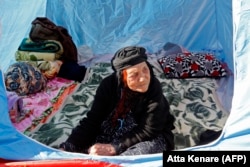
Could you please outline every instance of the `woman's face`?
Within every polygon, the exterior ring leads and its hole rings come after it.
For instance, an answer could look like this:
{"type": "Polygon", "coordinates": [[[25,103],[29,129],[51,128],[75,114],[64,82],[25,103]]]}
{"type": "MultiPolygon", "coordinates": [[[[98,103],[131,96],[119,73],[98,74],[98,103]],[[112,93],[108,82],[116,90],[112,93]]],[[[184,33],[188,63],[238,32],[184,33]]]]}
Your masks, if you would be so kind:
{"type": "Polygon", "coordinates": [[[126,74],[126,78],[128,87],[132,90],[135,91],[143,93],[147,91],[150,83],[150,71],[148,65],[147,66],[146,62],[142,62],[126,69],[125,68],[126,74]]]}

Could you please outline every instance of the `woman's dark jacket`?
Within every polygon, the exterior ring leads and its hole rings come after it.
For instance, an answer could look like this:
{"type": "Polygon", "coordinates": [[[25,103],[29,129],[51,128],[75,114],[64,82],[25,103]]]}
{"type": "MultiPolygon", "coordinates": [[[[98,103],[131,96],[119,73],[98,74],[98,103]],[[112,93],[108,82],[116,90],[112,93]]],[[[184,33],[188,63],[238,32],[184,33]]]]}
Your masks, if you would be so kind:
{"type": "MultiPolygon", "coordinates": [[[[170,131],[174,129],[173,124],[174,120],[173,116],[169,113],[169,105],[163,94],[161,86],[159,81],[154,77],[156,76],[151,76],[150,86],[147,92],[143,94],[144,97],[137,103],[134,109],[130,109],[135,116],[135,119],[138,125],[137,127],[133,129],[130,133],[124,136],[120,140],[120,144],[114,146],[118,152],[124,151],[131,146],[139,142],[150,140],[156,137],[157,135],[162,134],[165,136],[167,144],[166,150],[170,150],[174,149],[174,141],[172,132],[170,131]]],[[[67,140],[67,142],[72,143],[75,147],[86,149],[94,143],[96,137],[99,133],[100,127],[102,123],[107,117],[115,108],[117,103],[120,98],[117,89],[119,86],[118,79],[116,73],[114,73],[109,76],[103,79],[98,88],[95,95],[93,104],[91,110],[87,113],[87,117],[82,119],[77,127],[73,129],[72,133],[67,140]]]]}

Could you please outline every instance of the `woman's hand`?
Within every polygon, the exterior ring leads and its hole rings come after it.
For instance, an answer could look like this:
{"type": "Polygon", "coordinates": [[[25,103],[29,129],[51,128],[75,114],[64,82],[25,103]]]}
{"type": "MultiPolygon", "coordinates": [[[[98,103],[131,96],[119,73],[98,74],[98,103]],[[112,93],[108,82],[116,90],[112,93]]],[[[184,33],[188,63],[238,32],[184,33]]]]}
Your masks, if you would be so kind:
{"type": "Polygon", "coordinates": [[[88,153],[91,155],[104,155],[109,156],[116,155],[116,152],[114,147],[110,144],[105,144],[97,143],[93,145],[88,149],[88,153]]]}

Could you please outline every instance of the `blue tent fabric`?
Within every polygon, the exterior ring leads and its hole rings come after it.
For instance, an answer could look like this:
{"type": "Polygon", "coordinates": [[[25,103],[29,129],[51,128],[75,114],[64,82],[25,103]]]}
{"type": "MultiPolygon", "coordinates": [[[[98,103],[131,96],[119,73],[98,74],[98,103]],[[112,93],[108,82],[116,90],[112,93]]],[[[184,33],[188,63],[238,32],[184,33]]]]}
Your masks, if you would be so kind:
{"type": "Polygon", "coordinates": [[[112,157],[98,156],[92,156],[81,154],[64,152],[46,146],[33,140],[18,132],[11,124],[8,113],[8,105],[3,78],[3,74],[10,64],[15,62],[14,54],[23,38],[28,36],[31,26],[31,22],[37,17],[47,17],[58,25],[64,26],[68,30],[77,46],[86,45],[90,46],[94,53],[98,54],[109,53],[114,53],[117,49],[127,45],[141,45],[147,48],[149,52],[154,53],[164,46],[165,43],[169,41],[179,44],[190,50],[198,51],[203,50],[218,51],[220,59],[226,62],[234,74],[234,79],[232,87],[234,91],[230,115],[220,137],[210,144],[184,149],[185,150],[250,150],[250,128],[249,124],[250,118],[250,100],[249,96],[250,88],[249,84],[250,78],[250,68],[248,64],[249,60],[250,45],[249,41],[250,37],[249,19],[250,17],[250,0],[184,0],[167,1],[165,0],[128,0],[124,1],[110,0],[97,0],[93,1],[85,0],[25,0],[21,1],[17,0],[0,0],[0,68],[1,66],[0,91],[1,116],[0,119],[0,158],[15,160],[32,160],[78,158],[107,161],[125,166],[162,166],[162,154],[134,156],[123,157],[119,156],[112,157]]]}

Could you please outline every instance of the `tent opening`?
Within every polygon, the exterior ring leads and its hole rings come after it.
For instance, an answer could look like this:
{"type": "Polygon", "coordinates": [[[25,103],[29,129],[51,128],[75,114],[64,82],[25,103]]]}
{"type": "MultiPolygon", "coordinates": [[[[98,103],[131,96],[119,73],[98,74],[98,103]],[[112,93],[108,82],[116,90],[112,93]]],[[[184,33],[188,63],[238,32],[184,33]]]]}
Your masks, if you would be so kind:
{"type": "MultiPolygon", "coordinates": [[[[131,0],[118,2],[114,0],[78,1],[73,0],[21,1],[14,0],[10,1],[2,0],[0,4],[0,38],[1,92],[2,116],[0,120],[0,158],[12,160],[70,159],[77,158],[91,159],[111,162],[116,164],[129,165],[145,162],[152,165],[161,163],[161,154],[145,155],[129,157],[127,162],[123,162],[120,156],[102,158],[78,153],[71,153],[58,150],[58,145],[67,139],[72,130],[87,113],[91,108],[96,90],[101,81],[113,72],[110,61],[115,52],[121,47],[134,45],[146,47],[149,64],[153,66],[154,73],[160,82],[165,96],[169,103],[171,113],[175,118],[174,131],[175,150],[204,150],[223,149],[227,148],[227,140],[234,132],[238,134],[233,122],[245,116],[239,115],[231,119],[231,112],[240,108],[233,100],[235,89],[236,76],[240,78],[242,74],[234,68],[241,68],[241,54],[246,53],[247,47],[243,45],[245,37],[245,31],[240,31],[242,18],[232,9],[243,10],[240,5],[246,4],[227,0],[186,0],[168,1],[164,0],[152,1],[131,0]],[[77,55],[77,66],[64,66],[64,70],[56,57],[64,55],[66,45],[60,42],[48,43],[51,47],[35,48],[30,43],[30,33],[32,29],[32,22],[38,17],[46,17],[56,24],[66,29],[76,47],[77,55]],[[40,73],[46,79],[39,79],[38,92],[26,94],[32,84],[24,81],[22,67],[13,65],[28,62],[40,72],[42,68],[58,68],[57,73],[40,73]],[[25,95],[19,95],[14,91],[7,91],[13,88],[13,83],[18,83],[20,89],[25,95]],[[224,127],[234,127],[232,131],[224,127]],[[235,57],[239,58],[237,67],[235,57]],[[13,76],[20,78],[14,80],[13,76]],[[139,162],[133,161],[135,157],[139,162]]],[[[32,70],[25,66],[30,70],[30,78],[34,77],[32,70]]]]}

